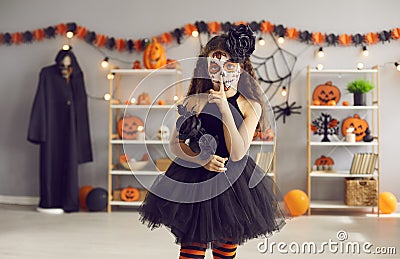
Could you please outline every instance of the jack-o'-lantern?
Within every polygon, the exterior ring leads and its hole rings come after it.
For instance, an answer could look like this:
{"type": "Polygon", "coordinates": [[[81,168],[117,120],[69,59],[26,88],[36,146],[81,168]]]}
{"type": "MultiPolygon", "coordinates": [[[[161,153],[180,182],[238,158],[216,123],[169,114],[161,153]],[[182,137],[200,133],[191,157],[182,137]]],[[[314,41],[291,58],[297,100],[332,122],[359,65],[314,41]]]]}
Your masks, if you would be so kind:
{"type": "Polygon", "coordinates": [[[144,124],[141,118],[140,118],[136,116],[132,116],[126,113],[125,117],[119,119],[117,126],[119,137],[125,139],[129,140],[133,140],[137,138],[139,132],[145,131],[144,130],[144,124]]]}
{"type": "Polygon", "coordinates": [[[313,95],[313,100],[318,100],[320,101],[320,105],[328,105],[328,102],[333,100],[335,103],[339,103],[339,101],[341,97],[341,93],[339,88],[333,85],[331,81],[329,81],[324,84],[321,84],[317,86],[314,90],[313,95]]]}
{"type": "Polygon", "coordinates": [[[140,196],[140,193],[138,189],[131,186],[129,186],[127,187],[122,189],[120,193],[120,197],[122,201],[129,201],[127,202],[135,201],[139,200],[140,196]]]}
{"type": "Polygon", "coordinates": [[[145,92],[141,93],[138,97],[137,104],[142,105],[149,105],[151,102],[149,94],[145,92]]]}
{"type": "Polygon", "coordinates": [[[315,164],[316,166],[320,166],[324,165],[333,166],[334,164],[334,160],[330,157],[329,157],[322,155],[322,156],[317,159],[316,158],[315,164]]]}
{"type": "Polygon", "coordinates": [[[353,132],[356,136],[356,141],[362,141],[364,136],[366,135],[366,131],[369,127],[368,123],[366,120],[359,118],[361,117],[357,114],[353,114],[355,115],[353,117],[349,117],[344,120],[342,124],[342,134],[345,136],[348,128],[354,128],[353,132]]]}
{"type": "Polygon", "coordinates": [[[146,69],[156,69],[166,65],[166,61],[167,61],[166,57],[166,53],[164,47],[154,38],[152,43],[149,44],[146,48],[143,55],[143,63],[146,69]]]}

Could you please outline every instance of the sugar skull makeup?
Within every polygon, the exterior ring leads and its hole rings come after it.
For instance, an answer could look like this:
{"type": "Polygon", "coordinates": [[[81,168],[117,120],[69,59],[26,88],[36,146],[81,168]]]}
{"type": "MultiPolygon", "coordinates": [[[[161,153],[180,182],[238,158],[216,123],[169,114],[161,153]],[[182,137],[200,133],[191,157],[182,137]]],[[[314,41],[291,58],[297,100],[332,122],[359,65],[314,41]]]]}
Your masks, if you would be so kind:
{"type": "Polygon", "coordinates": [[[236,87],[238,83],[240,76],[241,69],[239,63],[235,63],[228,60],[226,54],[220,51],[216,51],[211,57],[208,57],[208,72],[211,79],[213,83],[220,83],[221,79],[223,80],[224,88],[225,91],[229,90],[229,88],[233,86],[236,87]]]}

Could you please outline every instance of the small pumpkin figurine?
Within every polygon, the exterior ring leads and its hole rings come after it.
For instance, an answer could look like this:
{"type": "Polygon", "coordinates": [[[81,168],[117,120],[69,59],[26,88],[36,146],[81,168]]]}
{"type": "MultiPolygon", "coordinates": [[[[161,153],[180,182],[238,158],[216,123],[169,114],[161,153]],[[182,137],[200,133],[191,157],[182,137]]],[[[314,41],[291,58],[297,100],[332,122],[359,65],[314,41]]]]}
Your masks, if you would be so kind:
{"type": "Polygon", "coordinates": [[[339,103],[340,97],[341,99],[341,94],[340,89],[336,86],[332,85],[332,81],[329,81],[324,84],[321,84],[317,86],[314,90],[313,95],[313,100],[317,100],[320,101],[320,105],[328,105],[329,101],[335,101],[335,104],[339,103]]]}
{"type": "Polygon", "coordinates": [[[316,158],[315,165],[318,166],[324,166],[322,165],[333,166],[334,164],[334,160],[330,157],[322,155],[322,156],[317,159],[316,158]]]}
{"type": "Polygon", "coordinates": [[[131,186],[130,186],[123,188],[120,193],[120,197],[122,201],[132,202],[133,201],[138,201],[140,197],[140,193],[138,189],[131,186]]]}
{"type": "Polygon", "coordinates": [[[149,94],[146,92],[141,93],[138,97],[137,104],[140,105],[149,105],[151,102],[149,94]]]}
{"type": "Polygon", "coordinates": [[[366,135],[366,132],[369,127],[368,123],[366,120],[359,118],[361,117],[357,114],[356,115],[355,113],[353,117],[349,117],[347,118],[343,121],[341,131],[342,129],[342,133],[345,137],[348,128],[354,128],[353,134],[354,132],[356,139],[356,141],[362,141],[364,136],[366,135]]]}
{"type": "Polygon", "coordinates": [[[138,132],[143,131],[144,124],[141,118],[137,117],[138,116],[133,116],[129,114],[127,114],[123,117],[118,120],[117,127],[118,133],[120,138],[122,139],[133,140],[137,138],[138,136],[138,132]]]}
{"type": "Polygon", "coordinates": [[[166,53],[164,47],[159,43],[158,42],[156,38],[153,38],[153,40],[145,49],[143,56],[143,63],[145,68],[150,69],[156,69],[162,67],[167,64],[166,63],[167,61],[166,57],[166,53]]]}

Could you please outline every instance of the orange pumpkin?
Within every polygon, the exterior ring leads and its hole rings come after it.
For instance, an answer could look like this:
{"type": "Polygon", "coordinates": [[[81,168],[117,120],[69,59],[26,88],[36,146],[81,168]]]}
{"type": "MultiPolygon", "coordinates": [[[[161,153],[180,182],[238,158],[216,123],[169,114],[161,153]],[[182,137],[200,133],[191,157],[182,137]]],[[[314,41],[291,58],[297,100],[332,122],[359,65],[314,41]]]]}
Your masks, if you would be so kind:
{"type": "Polygon", "coordinates": [[[79,190],[79,203],[81,208],[84,209],[88,209],[86,203],[86,198],[89,193],[94,187],[92,186],[86,185],[88,186],[82,186],[79,190]]]}
{"type": "Polygon", "coordinates": [[[129,201],[127,202],[135,201],[139,200],[140,196],[140,193],[138,189],[131,186],[129,186],[127,187],[122,189],[120,193],[120,197],[122,201],[129,201]]]}
{"type": "Polygon", "coordinates": [[[144,124],[141,118],[127,114],[125,117],[120,118],[117,124],[117,126],[119,137],[124,139],[131,140],[136,139],[138,135],[138,131],[139,126],[140,126],[144,127],[144,124]]]}
{"type": "Polygon", "coordinates": [[[343,101],[342,104],[344,106],[348,106],[351,104],[347,101],[343,101]]]}
{"type": "Polygon", "coordinates": [[[317,106],[321,105],[321,102],[318,100],[313,100],[312,103],[312,105],[317,106]]]}
{"type": "Polygon", "coordinates": [[[145,50],[143,56],[143,61],[145,68],[150,69],[156,69],[161,67],[165,65],[166,63],[166,53],[164,47],[159,43],[158,42],[156,38],[153,38],[153,42],[148,45],[145,50]]]}
{"type": "Polygon", "coordinates": [[[333,100],[337,103],[338,103],[341,97],[341,93],[339,88],[333,85],[331,81],[329,81],[324,84],[321,84],[317,86],[314,90],[313,95],[313,100],[319,100],[321,104],[319,105],[328,105],[329,101],[333,100]]]}
{"type": "Polygon", "coordinates": [[[329,157],[322,155],[322,156],[317,159],[316,158],[315,165],[318,166],[325,165],[329,165],[333,166],[334,164],[334,160],[330,157],[329,157]]]}
{"type": "Polygon", "coordinates": [[[347,118],[343,121],[341,131],[342,129],[342,134],[345,136],[348,128],[354,128],[353,132],[356,136],[356,141],[362,141],[364,136],[366,135],[366,131],[369,126],[367,121],[363,119],[361,119],[359,115],[355,113],[353,117],[349,117],[347,118]]]}
{"type": "Polygon", "coordinates": [[[336,106],[336,101],[335,100],[331,100],[330,101],[329,100],[327,104],[329,105],[327,106],[336,106]]]}
{"type": "Polygon", "coordinates": [[[159,104],[157,105],[165,105],[165,103],[166,103],[164,99],[160,99],[160,101],[159,99],[157,103],[159,104]]]}

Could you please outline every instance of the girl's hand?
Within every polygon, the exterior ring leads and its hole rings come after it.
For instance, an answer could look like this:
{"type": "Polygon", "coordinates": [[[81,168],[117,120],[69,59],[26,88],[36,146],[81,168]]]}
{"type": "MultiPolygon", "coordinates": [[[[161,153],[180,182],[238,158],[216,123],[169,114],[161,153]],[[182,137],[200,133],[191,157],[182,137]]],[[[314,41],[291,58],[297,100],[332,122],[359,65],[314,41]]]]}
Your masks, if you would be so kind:
{"type": "Polygon", "coordinates": [[[226,95],[224,90],[223,79],[221,78],[220,86],[218,91],[211,89],[209,91],[208,101],[211,103],[216,103],[221,113],[226,112],[224,111],[229,111],[229,104],[228,104],[226,95]]]}
{"type": "Polygon", "coordinates": [[[210,171],[221,172],[223,172],[227,170],[226,166],[225,168],[225,163],[228,159],[229,158],[224,158],[217,155],[212,155],[210,160],[207,164],[203,165],[203,167],[210,171]]]}

